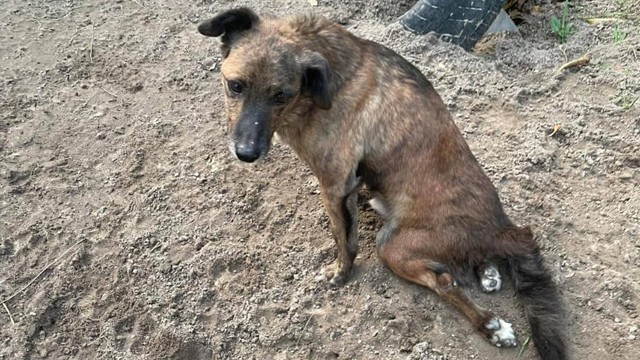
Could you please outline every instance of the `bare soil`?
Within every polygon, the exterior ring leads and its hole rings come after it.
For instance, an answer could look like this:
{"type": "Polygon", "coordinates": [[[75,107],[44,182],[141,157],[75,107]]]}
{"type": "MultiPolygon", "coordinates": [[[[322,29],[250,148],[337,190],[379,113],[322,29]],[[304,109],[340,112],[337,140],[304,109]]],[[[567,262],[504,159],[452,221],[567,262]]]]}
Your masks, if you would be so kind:
{"type": "MultiPolygon", "coordinates": [[[[464,318],[427,290],[399,279],[377,261],[374,242],[379,219],[364,201],[361,206],[360,253],[352,280],[337,290],[316,279],[321,268],[336,256],[314,177],[289,149],[277,144],[264,162],[252,166],[235,161],[227,151],[217,40],[197,35],[196,24],[218,11],[241,4],[281,14],[315,11],[336,19],[360,36],[383,43],[414,62],[433,82],[482,165],[497,186],[507,211],[516,223],[532,225],[566,302],[574,359],[639,359],[640,233],[640,100],[640,33],[637,21],[588,25],[583,18],[640,14],[640,3],[633,1],[578,1],[571,12],[574,33],[561,45],[548,28],[549,16],[560,13],[558,6],[546,4],[520,26],[521,35],[497,36],[485,41],[481,50],[470,54],[435,37],[410,35],[391,22],[411,6],[412,1],[320,1],[314,8],[309,1],[113,0],[2,0],[0,12],[0,302],[0,359],[517,359],[518,349],[495,349],[472,330],[464,318]],[[592,60],[587,66],[556,72],[562,64],[587,53],[592,60]],[[626,38],[614,43],[615,26],[626,38]]],[[[470,290],[480,303],[513,323],[522,345],[529,336],[522,309],[508,288],[491,296],[470,290]]],[[[527,344],[523,359],[536,359],[533,344],[527,344]]]]}

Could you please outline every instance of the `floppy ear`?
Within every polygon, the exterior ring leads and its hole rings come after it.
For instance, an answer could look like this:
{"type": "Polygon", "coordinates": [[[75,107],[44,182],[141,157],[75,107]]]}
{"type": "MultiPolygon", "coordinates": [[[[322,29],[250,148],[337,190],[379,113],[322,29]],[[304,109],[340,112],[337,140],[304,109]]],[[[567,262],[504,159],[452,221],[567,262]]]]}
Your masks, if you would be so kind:
{"type": "Polygon", "coordinates": [[[250,8],[242,7],[223,12],[210,19],[203,22],[198,26],[198,31],[205,36],[218,37],[222,35],[223,53],[225,57],[228,55],[230,43],[238,34],[255,26],[259,22],[259,18],[250,8]]]}
{"type": "Polygon", "coordinates": [[[311,97],[314,103],[319,107],[326,110],[330,109],[332,105],[333,89],[332,91],[331,80],[332,75],[330,66],[327,60],[320,54],[316,52],[312,52],[303,56],[302,64],[303,72],[302,89],[302,93],[311,97]]]}

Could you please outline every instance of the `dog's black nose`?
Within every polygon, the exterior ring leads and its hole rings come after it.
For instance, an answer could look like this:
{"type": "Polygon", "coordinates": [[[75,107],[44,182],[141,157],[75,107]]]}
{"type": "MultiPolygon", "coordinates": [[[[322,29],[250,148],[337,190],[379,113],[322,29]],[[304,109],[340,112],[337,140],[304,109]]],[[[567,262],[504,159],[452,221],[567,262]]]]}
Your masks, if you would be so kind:
{"type": "Polygon", "coordinates": [[[260,153],[259,150],[260,149],[243,146],[236,146],[235,152],[239,160],[250,163],[255,161],[256,160],[260,157],[260,153]]]}

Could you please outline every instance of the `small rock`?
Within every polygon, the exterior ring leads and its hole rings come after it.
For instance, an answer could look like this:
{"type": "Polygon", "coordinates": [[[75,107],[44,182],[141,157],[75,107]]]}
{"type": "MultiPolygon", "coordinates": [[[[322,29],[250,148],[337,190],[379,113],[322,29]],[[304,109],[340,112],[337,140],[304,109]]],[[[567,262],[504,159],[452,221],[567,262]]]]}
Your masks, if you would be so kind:
{"type": "Polygon", "coordinates": [[[429,348],[429,344],[426,342],[422,342],[415,344],[412,349],[412,352],[417,353],[421,353],[426,352],[429,348]]]}
{"type": "Polygon", "coordinates": [[[632,173],[625,171],[620,173],[619,178],[621,180],[627,180],[632,179],[633,175],[632,173]]]}
{"type": "Polygon", "coordinates": [[[105,113],[103,112],[97,112],[92,115],[91,115],[89,119],[92,120],[98,118],[99,118],[105,115],[105,113]]]}
{"type": "Polygon", "coordinates": [[[213,58],[205,58],[201,63],[204,69],[205,68],[209,68],[215,64],[215,59],[213,58]]]}
{"type": "Polygon", "coordinates": [[[126,87],[129,92],[135,93],[141,91],[144,87],[144,85],[140,82],[136,82],[126,87]]]}
{"type": "Polygon", "coordinates": [[[610,290],[614,290],[616,286],[614,285],[616,284],[611,283],[607,283],[606,286],[607,289],[610,290]]]}
{"type": "Polygon", "coordinates": [[[96,137],[98,140],[102,140],[106,138],[106,134],[103,132],[99,132],[96,136],[96,137]]]}

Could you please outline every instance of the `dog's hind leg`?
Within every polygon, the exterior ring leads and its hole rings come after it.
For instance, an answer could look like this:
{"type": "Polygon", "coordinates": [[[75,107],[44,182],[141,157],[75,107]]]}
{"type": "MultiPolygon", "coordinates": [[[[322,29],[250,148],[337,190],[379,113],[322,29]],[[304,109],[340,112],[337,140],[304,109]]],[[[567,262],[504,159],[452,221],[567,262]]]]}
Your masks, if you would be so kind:
{"type": "Polygon", "coordinates": [[[490,342],[499,347],[511,347],[516,345],[516,338],[510,324],[496,317],[476,304],[459,288],[457,283],[445,264],[434,259],[439,252],[435,249],[439,244],[430,239],[428,231],[411,230],[409,231],[398,231],[386,242],[379,241],[378,253],[382,261],[397,275],[412,282],[425,286],[450,303],[467,317],[475,328],[485,336],[490,342]]]}

